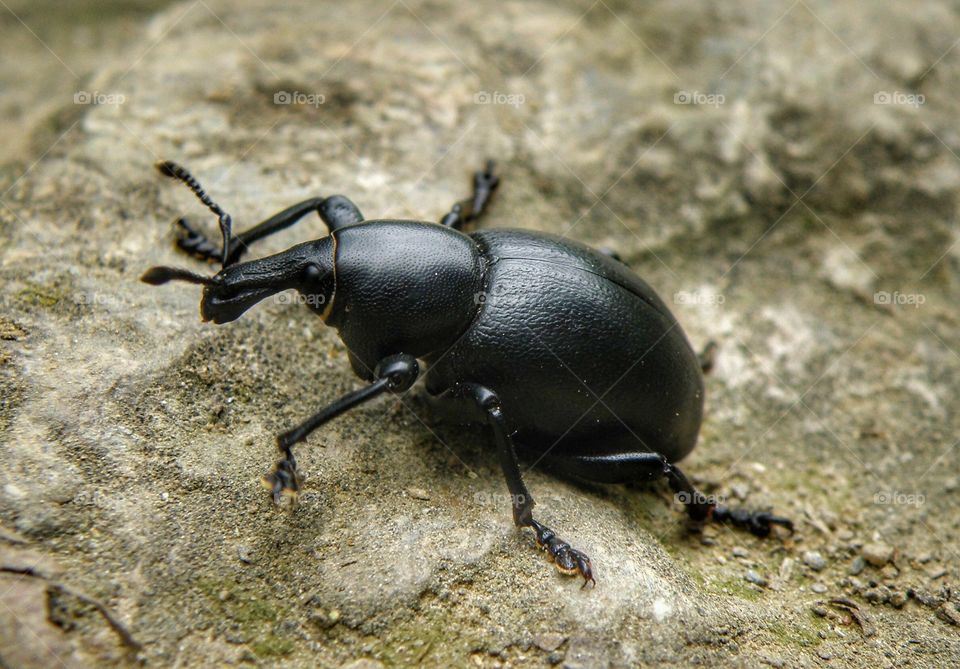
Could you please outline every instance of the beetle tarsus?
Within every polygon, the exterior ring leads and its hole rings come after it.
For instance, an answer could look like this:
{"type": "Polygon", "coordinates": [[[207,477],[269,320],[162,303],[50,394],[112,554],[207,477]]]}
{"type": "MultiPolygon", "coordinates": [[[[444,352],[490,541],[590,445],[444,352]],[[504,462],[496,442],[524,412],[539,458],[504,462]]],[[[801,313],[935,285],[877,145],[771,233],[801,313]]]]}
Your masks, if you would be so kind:
{"type": "Polygon", "coordinates": [[[589,557],[584,553],[573,548],[568,543],[558,538],[553,530],[531,519],[528,525],[534,530],[537,544],[542,549],[546,552],[557,569],[564,575],[573,576],[579,575],[585,580],[582,587],[586,587],[588,583],[595,586],[596,582],[592,570],[592,564],[589,557]]]}
{"type": "Polygon", "coordinates": [[[698,360],[703,374],[709,374],[713,369],[715,365],[719,346],[716,341],[710,340],[705,345],[701,352],[698,355],[698,360]]]}
{"type": "MultiPolygon", "coordinates": [[[[193,226],[188,219],[181,217],[175,222],[176,228],[176,243],[178,248],[196,258],[207,261],[222,261],[222,248],[209,241],[207,237],[193,226]]],[[[234,248],[228,255],[228,264],[239,258],[239,252],[234,259],[234,252],[238,245],[234,244],[234,248]]]]}
{"type": "Polygon", "coordinates": [[[282,505],[284,496],[291,498],[291,505],[295,507],[301,486],[301,479],[297,469],[296,461],[291,452],[288,451],[285,457],[276,463],[272,472],[264,476],[263,481],[265,486],[270,489],[274,503],[278,506],[282,505]]]}
{"type": "Polygon", "coordinates": [[[710,515],[711,519],[717,522],[726,522],[738,527],[749,530],[754,535],[760,537],[766,537],[770,535],[773,526],[782,526],[792,534],[794,530],[794,524],[790,519],[772,514],[768,512],[754,512],[740,508],[729,508],[718,504],[712,511],[710,515]]]}
{"type": "Polygon", "coordinates": [[[477,171],[473,178],[473,194],[468,198],[453,205],[450,211],[441,220],[442,225],[459,230],[465,224],[477,220],[485,211],[494,192],[499,184],[499,176],[494,173],[495,165],[494,160],[488,160],[483,170],[477,171]]]}

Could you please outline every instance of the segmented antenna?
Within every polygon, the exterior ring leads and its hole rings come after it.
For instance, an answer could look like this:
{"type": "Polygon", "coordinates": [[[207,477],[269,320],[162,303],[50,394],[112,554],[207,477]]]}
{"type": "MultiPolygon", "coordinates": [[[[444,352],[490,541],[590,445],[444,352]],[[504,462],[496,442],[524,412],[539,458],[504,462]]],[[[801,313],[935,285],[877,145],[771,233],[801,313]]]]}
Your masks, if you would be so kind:
{"type": "Polygon", "coordinates": [[[201,202],[217,215],[223,241],[222,258],[222,266],[226,267],[232,239],[232,217],[220,207],[205,191],[199,182],[183,167],[171,161],[161,161],[156,164],[156,168],[164,175],[179,180],[189,187],[201,202]]]}
{"type": "Polygon", "coordinates": [[[139,279],[148,284],[156,286],[162,285],[172,280],[184,281],[191,283],[205,285],[219,285],[220,281],[215,277],[202,276],[185,269],[162,266],[159,266],[148,269],[139,279]]]}

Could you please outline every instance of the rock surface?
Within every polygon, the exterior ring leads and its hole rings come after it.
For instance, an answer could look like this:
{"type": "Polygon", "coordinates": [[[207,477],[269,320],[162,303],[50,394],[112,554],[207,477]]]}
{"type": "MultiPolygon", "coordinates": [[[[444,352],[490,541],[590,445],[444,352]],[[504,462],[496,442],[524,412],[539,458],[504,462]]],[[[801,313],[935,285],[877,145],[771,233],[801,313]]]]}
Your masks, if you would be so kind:
{"type": "MultiPolygon", "coordinates": [[[[77,79],[50,74],[53,91],[18,82],[19,126],[0,126],[8,141],[0,177],[0,522],[0,542],[19,542],[59,566],[61,578],[106,603],[144,645],[140,656],[152,666],[240,663],[294,666],[654,666],[895,666],[951,666],[958,662],[957,414],[954,398],[960,374],[957,194],[960,181],[957,83],[959,12],[944,3],[748,2],[729,7],[690,2],[364,3],[332,4],[205,0],[175,4],[106,43],[76,47],[77,79]],[[762,541],[718,526],[691,534],[664,488],[583,490],[534,471],[527,476],[542,518],[594,558],[599,584],[591,591],[559,576],[512,526],[495,457],[477,435],[435,422],[415,394],[362,407],[314,435],[299,459],[309,477],[300,507],[292,514],[272,509],[257,481],[274,460],[273,435],[358,384],[339,341],[308,312],[275,299],[225,328],[199,323],[195,287],[145,287],[136,277],[153,263],[200,265],[175,254],[169,222],[183,212],[214,227],[190,194],[157,176],[151,164],[161,157],[185,162],[243,227],[307,196],[345,192],[371,217],[437,218],[465,193],[469,173],[487,156],[498,158],[504,180],[486,225],[544,230],[615,250],[670,302],[695,346],[714,338],[720,345],[700,444],[683,467],[711,493],[794,517],[796,536],[762,541]],[[869,544],[887,544],[895,558],[851,568],[869,544]],[[77,92],[98,93],[98,104],[73,104],[77,92]],[[802,555],[817,552],[816,571],[802,555]]],[[[77,606],[61,614],[48,651],[80,664],[134,661],[97,616],[77,606]]],[[[0,23],[32,64],[65,52],[51,28],[46,48],[21,33],[43,16],[0,23]]],[[[264,255],[324,232],[312,218],[260,244],[264,255]]],[[[43,600],[31,591],[23,599],[30,613],[0,612],[33,621],[43,600]]]]}

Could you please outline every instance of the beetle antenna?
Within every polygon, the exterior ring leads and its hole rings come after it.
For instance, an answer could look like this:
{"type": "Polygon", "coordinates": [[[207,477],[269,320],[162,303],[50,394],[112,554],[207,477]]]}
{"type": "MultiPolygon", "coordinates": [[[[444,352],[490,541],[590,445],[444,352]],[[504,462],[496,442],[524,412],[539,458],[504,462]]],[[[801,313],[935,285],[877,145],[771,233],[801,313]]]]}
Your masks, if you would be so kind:
{"type": "Polygon", "coordinates": [[[172,161],[159,161],[155,166],[163,175],[180,180],[192,190],[199,200],[217,216],[223,241],[222,260],[222,266],[226,267],[231,244],[232,226],[232,217],[220,207],[206,192],[199,182],[183,167],[172,161]]]}
{"type": "Polygon", "coordinates": [[[215,277],[209,277],[200,275],[185,269],[161,266],[157,266],[149,269],[139,279],[148,284],[156,286],[162,285],[172,280],[178,280],[196,284],[207,285],[216,285],[220,283],[215,277]]]}

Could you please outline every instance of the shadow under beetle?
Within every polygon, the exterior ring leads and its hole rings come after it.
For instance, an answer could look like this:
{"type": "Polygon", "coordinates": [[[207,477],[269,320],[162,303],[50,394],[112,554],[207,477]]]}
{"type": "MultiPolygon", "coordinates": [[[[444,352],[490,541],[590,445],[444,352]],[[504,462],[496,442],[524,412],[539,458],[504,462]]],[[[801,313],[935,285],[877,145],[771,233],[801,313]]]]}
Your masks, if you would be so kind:
{"type": "Polygon", "coordinates": [[[344,196],[316,197],[294,205],[234,237],[231,219],[182,166],[164,161],[157,169],[185,183],[218,218],[223,244],[213,245],[185,219],[179,219],[178,247],[199,258],[222,261],[222,270],[210,278],[177,268],[154,267],[141,280],[157,286],[173,279],[202,284],[201,318],[219,324],[233,321],[258,302],[281,291],[294,288],[327,325],[335,327],[348,350],[352,369],[370,385],[346,395],[277,439],[282,458],[265,480],[278,504],[286,493],[295,497],[301,486],[292,447],[331,419],[386,392],[408,391],[420,375],[419,359],[426,363],[425,386],[430,404],[465,423],[485,423],[490,428],[512,501],[516,526],[529,528],[561,572],[594,581],[590,559],[533,518],[534,502],[522,479],[519,458],[567,478],[603,483],[632,483],[665,477],[692,519],[728,522],[766,537],[774,524],[793,529],[790,519],[717,505],[696,490],[675,464],[694,448],[701,424],[704,394],[703,376],[712,346],[698,359],[673,315],[653,290],[612,254],[603,254],[564,238],[520,229],[460,232],[463,225],[482,216],[499,182],[491,162],[474,176],[472,196],[458,203],[438,223],[392,220],[365,221],[357,207],[344,196]],[[238,262],[250,243],[294,224],[310,212],[318,212],[330,235],[255,261],[238,262]]]}

